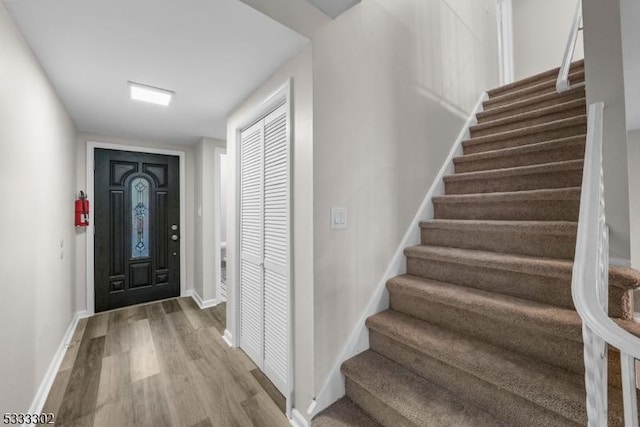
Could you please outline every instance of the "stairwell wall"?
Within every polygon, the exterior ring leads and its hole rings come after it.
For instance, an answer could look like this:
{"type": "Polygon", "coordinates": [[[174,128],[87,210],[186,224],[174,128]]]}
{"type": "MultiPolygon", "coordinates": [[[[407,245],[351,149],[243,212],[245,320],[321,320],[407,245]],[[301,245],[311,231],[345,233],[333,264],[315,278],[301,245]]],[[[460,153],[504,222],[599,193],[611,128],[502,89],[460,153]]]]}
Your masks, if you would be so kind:
{"type": "Polygon", "coordinates": [[[319,392],[382,277],[470,111],[483,90],[498,86],[498,70],[495,1],[395,0],[368,0],[358,4],[325,27],[313,37],[314,119],[314,287],[315,393],[319,392]],[[348,228],[340,230],[330,230],[330,207],[346,207],[348,211],[348,228]]]}
{"type": "Polygon", "coordinates": [[[587,82],[587,103],[604,102],[603,165],[607,222],[610,230],[610,256],[614,264],[630,265],[630,245],[629,186],[626,117],[620,3],[619,1],[604,2],[597,0],[583,0],[585,57],[585,78],[587,82]]]}
{"type": "MultiPolygon", "coordinates": [[[[573,21],[578,0],[512,0],[513,20],[514,75],[516,81],[560,66],[573,21]]],[[[579,33],[573,60],[584,59],[584,52],[582,32],[579,33]]]]}
{"type": "MultiPolygon", "coordinates": [[[[628,133],[628,162],[629,166],[630,210],[630,236],[631,258],[631,266],[635,269],[640,270],[640,194],[637,189],[640,189],[640,130],[636,130],[628,133]]],[[[640,299],[636,293],[636,302],[640,299]]],[[[639,302],[636,307],[640,306],[639,302]]]]}

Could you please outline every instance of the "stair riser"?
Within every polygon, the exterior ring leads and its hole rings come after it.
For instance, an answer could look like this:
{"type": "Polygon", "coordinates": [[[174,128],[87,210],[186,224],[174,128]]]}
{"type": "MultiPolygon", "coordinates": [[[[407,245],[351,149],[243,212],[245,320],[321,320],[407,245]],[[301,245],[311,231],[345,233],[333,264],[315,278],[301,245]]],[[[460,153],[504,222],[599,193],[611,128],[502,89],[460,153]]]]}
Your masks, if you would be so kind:
{"type": "Polygon", "coordinates": [[[496,140],[491,140],[480,143],[473,143],[473,140],[463,142],[463,150],[465,155],[516,147],[559,139],[567,137],[571,137],[586,134],[587,128],[586,124],[580,124],[571,126],[518,136],[496,140]]]}
{"type": "MultiPolygon", "coordinates": [[[[564,279],[504,270],[482,266],[478,266],[427,259],[407,256],[407,273],[413,275],[470,287],[562,307],[574,309],[571,292],[571,277],[564,279]]],[[[632,314],[632,301],[630,293],[615,287],[610,287],[609,298],[610,316],[630,319],[632,314]]]]}
{"type": "Polygon", "coordinates": [[[490,220],[527,220],[550,221],[577,221],[579,213],[579,200],[524,200],[522,201],[499,201],[495,202],[489,201],[465,202],[461,203],[451,202],[434,201],[434,211],[436,219],[467,219],[490,220]]]}
{"type": "Polygon", "coordinates": [[[545,172],[523,175],[471,180],[445,180],[445,184],[446,194],[470,194],[500,192],[506,192],[560,188],[580,187],[582,183],[582,169],[576,170],[545,172]]]}
{"type": "MultiPolygon", "coordinates": [[[[574,426],[574,422],[516,395],[482,380],[475,376],[455,368],[375,331],[370,329],[370,345],[373,350],[394,361],[414,373],[458,395],[471,401],[506,422],[507,425],[531,425],[531,420],[536,420],[536,425],[555,426],[574,426]]],[[[580,411],[572,411],[581,424],[586,422],[585,416],[578,417],[580,411]]]]}
{"type": "MultiPolygon", "coordinates": [[[[503,86],[489,90],[488,92],[491,97],[495,97],[501,95],[545,82],[553,81],[555,84],[560,70],[556,69],[557,70],[551,70],[532,77],[528,78],[503,86]]],[[[570,65],[570,75],[579,72],[584,72],[584,61],[579,61],[570,65]]]]}
{"type": "Polygon", "coordinates": [[[479,250],[513,254],[565,259],[574,259],[576,235],[560,234],[526,233],[512,230],[504,231],[477,229],[466,229],[460,230],[452,229],[422,228],[421,233],[422,244],[427,245],[479,250]]]}
{"type": "Polygon", "coordinates": [[[480,171],[532,165],[571,160],[580,159],[584,158],[585,146],[584,140],[580,142],[571,142],[564,146],[558,145],[543,151],[539,151],[509,156],[491,158],[465,162],[459,162],[455,163],[455,172],[459,173],[480,171]]]}
{"type": "MultiPolygon", "coordinates": [[[[518,101],[522,101],[534,97],[556,92],[555,80],[550,80],[541,85],[528,87],[524,90],[514,91],[498,96],[493,97],[483,103],[484,110],[486,110],[518,101]]],[[[584,72],[582,71],[570,75],[570,81],[572,85],[578,84],[584,82],[584,72]]]]}
{"type": "Polygon", "coordinates": [[[572,117],[580,116],[586,114],[586,105],[575,108],[571,108],[547,115],[529,118],[498,125],[483,129],[477,129],[471,128],[470,133],[472,137],[477,137],[491,135],[503,132],[524,128],[535,125],[541,124],[572,117]]]}
{"type": "Polygon", "coordinates": [[[519,324],[515,325],[506,318],[502,321],[473,312],[439,303],[432,300],[390,289],[390,308],[442,327],[506,349],[529,356],[541,361],[581,374],[584,370],[583,359],[583,344],[533,328],[528,328],[519,324]],[[544,342],[543,346],[538,344],[544,342]]]}
{"type": "Polygon", "coordinates": [[[478,124],[480,124],[512,116],[517,114],[521,114],[556,105],[562,103],[583,98],[585,97],[585,90],[580,90],[580,91],[557,94],[553,94],[542,99],[538,100],[531,100],[530,103],[524,103],[505,106],[498,111],[496,108],[492,108],[478,114],[477,119],[478,124]]]}
{"type": "Polygon", "coordinates": [[[386,426],[390,426],[415,427],[415,425],[385,403],[363,388],[355,381],[346,376],[345,381],[346,395],[356,404],[376,420],[386,426]]]}

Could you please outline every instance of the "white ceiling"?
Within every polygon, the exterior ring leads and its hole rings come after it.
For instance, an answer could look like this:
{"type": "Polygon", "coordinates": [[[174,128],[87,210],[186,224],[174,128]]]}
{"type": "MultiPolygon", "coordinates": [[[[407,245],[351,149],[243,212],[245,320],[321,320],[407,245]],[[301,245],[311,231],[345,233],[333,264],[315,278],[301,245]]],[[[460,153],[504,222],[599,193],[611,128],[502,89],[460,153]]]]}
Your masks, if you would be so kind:
{"type": "Polygon", "coordinates": [[[203,136],[226,139],[226,117],[233,109],[287,60],[308,43],[307,39],[237,0],[44,0],[3,0],[35,53],[80,131],[190,145],[203,136]],[[163,107],[132,101],[128,97],[127,80],[176,91],[171,107],[163,107]]]}
{"type": "Polygon", "coordinates": [[[335,18],[361,0],[307,0],[313,4],[319,9],[332,18],[335,18]]]}

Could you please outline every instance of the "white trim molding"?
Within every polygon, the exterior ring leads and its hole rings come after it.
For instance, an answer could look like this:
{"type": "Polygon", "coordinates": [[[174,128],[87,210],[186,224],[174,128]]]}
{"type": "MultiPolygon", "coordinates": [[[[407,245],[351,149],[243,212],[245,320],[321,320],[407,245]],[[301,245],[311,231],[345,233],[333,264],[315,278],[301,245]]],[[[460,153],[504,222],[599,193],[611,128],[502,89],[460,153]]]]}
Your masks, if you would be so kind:
{"type": "MultiPolygon", "coordinates": [[[[67,350],[75,332],[80,319],[88,317],[87,311],[79,311],[74,314],[58,348],[37,390],[33,401],[27,413],[34,414],[41,413],[45,403],[67,350]]],[[[31,426],[36,424],[23,424],[23,426],[31,426]]]]}
{"type": "Polygon", "coordinates": [[[222,337],[225,342],[230,346],[228,347],[236,347],[235,342],[233,338],[233,334],[227,329],[226,328],[222,337]]]}
{"type": "Polygon", "coordinates": [[[512,0],[496,0],[496,10],[498,41],[499,70],[500,86],[514,82],[514,46],[512,0]]]}
{"type": "Polygon", "coordinates": [[[291,418],[289,420],[291,425],[295,427],[310,427],[310,425],[302,413],[299,412],[296,408],[292,408],[291,414],[291,418]]]}
{"type": "Polygon", "coordinates": [[[216,306],[221,302],[216,298],[205,300],[203,300],[201,296],[193,289],[190,289],[185,292],[185,296],[191,297],[201,310],[212,307],[216,306]]]}
{"type": "Polygon", "coordinates": [[[404,254],[404,249],[409,246],[418,245],[420,241],[420,222],[433,219],[434,215],[433,211],[432,198],[444,194],[443,176],[454,173],[453,157],[462,154],[462,140],[469,138],[469,128],[476,123],[476,114],[482,111],[483,102],[489,97],[485,91],[480,97],[453,145],[441,168],[435,178],[416,214],[379,282],[369,302],[352,331],[342,352],[336,361],[323,386],[317,393],[307,411],[311,418],[326,408],[345,394],[344,379],[340,369],[343,362],[369,348],[369,341],[368,330],[365,324],[367,318],[388,308],[389,300],[386,284],[388,279],[406,273],[406,260],[404,254]]]}
{"type": "MultiPolygon", "coordinates": [[[[95,149],[106,149],[175,156],[179,157],[180,201],[180,296],[186,296],[187,269],[187,256],[186,187],[186,151],[181,151],[129,145],[108,143],[95,141],[86,141],[86,189],[87,199],[95,201],[94,176],[94,157],[95,149]]],[[[86,279],[86,305],[88,315],[93,315],[95,311],[94,258],[94,229],[95,223],[94,210],[90,208],[89,217],[89,225],[86,230],[85,235],[86,247],[85,251],[86,279]]]]}

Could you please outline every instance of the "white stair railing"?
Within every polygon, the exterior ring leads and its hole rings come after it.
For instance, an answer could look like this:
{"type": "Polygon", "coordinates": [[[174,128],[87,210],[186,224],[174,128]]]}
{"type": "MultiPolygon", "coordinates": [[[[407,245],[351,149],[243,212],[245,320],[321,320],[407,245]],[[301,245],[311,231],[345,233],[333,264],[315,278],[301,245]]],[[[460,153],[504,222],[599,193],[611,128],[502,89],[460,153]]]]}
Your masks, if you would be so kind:
{"type": "Polygon", "coordinates": [[[582,0],[577,1],[576,9],[572,26],[565,50],[556,84],[556,91],[559,93],[566,91],[570,89],[569,74],[572,60],[574,53],[579,31],[582,30],[582,0]]]}
{"type": "Polygon", "coordinates": [[[587,397],[586,403],[589,426],[607,426],[607,393],[608,389],[607,372],[607,350],[609,344],[620,350],[625,426],[638,426],[638,419],[636,397],[636,379],[635,360],[640,358],[640,339],[631,334],[612,321],[608,316],[608,292],[609,246],[605,212],[603,170],[602,154],[603,150],[603,103],[593,103],[588,108],[588,129],[584,163],[578,230],[572,280],[572,293],[574,304],[583,322],[584,359],[585,365],[585,382],[587,397]]]}

